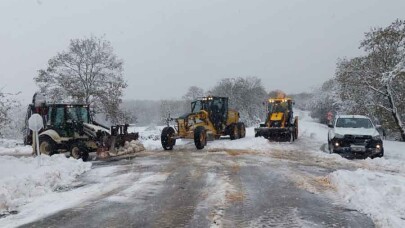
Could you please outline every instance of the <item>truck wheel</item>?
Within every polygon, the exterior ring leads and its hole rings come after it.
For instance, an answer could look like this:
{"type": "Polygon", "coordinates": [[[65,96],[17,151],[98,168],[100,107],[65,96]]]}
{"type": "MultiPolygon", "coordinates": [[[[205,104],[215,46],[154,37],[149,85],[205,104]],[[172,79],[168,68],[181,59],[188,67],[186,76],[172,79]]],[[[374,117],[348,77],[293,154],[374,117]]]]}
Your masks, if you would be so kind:
{"type": "Polygon", "coordinates": [[[235,140],[239,138],[239,133],[237,124],[233,124],[231,127],[230,138],[231,140],[235,140]]]}
{"type": "Polygon", "coordinates": [[[83,161],[87,161],[89,158],[89,152],[86,146],[81,143],[72,143],[69,150],[70,152],[70,156],[76,159],[82,159],[83,161]]]}
{"type": "Polygon", "coordinates": [[[329,154],[332,154],[333,152],[333,146],[331,141],[329,139],[328,141],[328,148],[329,154]]]}
{"type": "Polygon", "coordinates": [[[194,139],[195,145],[197,149],[203,149],[207,143],[207,139],[206,132],[205,128],[201,126],[199,126],[195,129],[194,134],[194,139]]]}
{"type": "Polygon", "coordinates": [[[381,152],[376,155],[371,158],[374,158],[379,157],[380,158],[384,156],[384,150],[381,151],[381,152]]]}
{"type": "Polygon", "coordinates": [[[44,135],[39,137],[39,148],[40,154],[43,154],[51,156],[52,155],[55,153],[55,142],[48,136],[47,136],[44,135]]]}
{"type": "Polygon", "coordinates": [[[240,138],[245,138],[246,134],[246,129],[244,123],[240,122],[239,124],[238,122],[239,137],[240,138]]]}
{"type": "Polygon", "coordinates": [[[171,127],[166,127],[162,130],[161,139],[161,143],[164,150],[172,150],[174,145],[175,145],[176,139],[173,139],[174,133],[175,135],[175,130],[171,127]]]}

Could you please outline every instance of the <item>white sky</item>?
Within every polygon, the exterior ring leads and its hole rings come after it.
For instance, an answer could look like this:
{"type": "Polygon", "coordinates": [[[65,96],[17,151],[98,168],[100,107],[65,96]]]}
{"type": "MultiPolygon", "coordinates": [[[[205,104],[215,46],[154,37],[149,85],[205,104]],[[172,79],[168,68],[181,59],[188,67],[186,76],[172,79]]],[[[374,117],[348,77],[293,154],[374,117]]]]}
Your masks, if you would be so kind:
{"type": "Polygon", "coordinates": [[[280,89],[290,93],[306,91],[332,77],[334,73],[336,61],[339,57],[352,57],[361,53],[358,47],[364,33],[374,26],[386,26],[398,18],[404,19],[405,0],[293,0],[289,1],[253,0],[203,0],[199,1],[183,0],[109,0],[0,0],[0,87],[9,92],[22,91],[21,98],[28,101],[36,89],[33,79],[39,69],[46,67],[48,59],[52,57],[59,51],[66,50],[70,39],[104,35],[112,44],[117,55],[125,61],[125,77],[129,85],[125,93],[125,99],[156,99],[181,97],[192,84],[209,90],[220,78],[243,76],[256,76],[262,79],[267,90],[280,89]]]}

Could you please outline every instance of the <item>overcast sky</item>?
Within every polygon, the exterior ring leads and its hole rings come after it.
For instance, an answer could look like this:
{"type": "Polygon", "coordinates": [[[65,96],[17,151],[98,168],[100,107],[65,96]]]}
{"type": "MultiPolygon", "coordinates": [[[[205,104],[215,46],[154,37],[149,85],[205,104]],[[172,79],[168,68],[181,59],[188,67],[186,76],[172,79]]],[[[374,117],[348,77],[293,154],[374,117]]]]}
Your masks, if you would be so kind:
{"type": "Polygon", "coordinates": [[[196,85],[208,90],[221,78],[243,76],[256,76],[261,78],[267,90],[280,89],[289,93],[308,91],[334,75],[336,60],[340,57],[352,57],[361,53],[358,47],[364,33],[374,26],[386,26],[397,18],[405,19],[405,0],[384,1],[380,0],[293,0],[289,1],[251,0],[146,0],[142,1],[130,0],[0,0],[0,87],[9,92],[22,91],[21,98],[29,100],[37,88],[33,81],[38,69],[45,68],[48,60],[58,52],[66,49],[70,39],[104,35],[107,40],[111,41],[117,55],[124,60],[125,77],[129,85],[125,92],[125,99],[148,99],[177,98],[182,96],[190,85],[196,85]]]}

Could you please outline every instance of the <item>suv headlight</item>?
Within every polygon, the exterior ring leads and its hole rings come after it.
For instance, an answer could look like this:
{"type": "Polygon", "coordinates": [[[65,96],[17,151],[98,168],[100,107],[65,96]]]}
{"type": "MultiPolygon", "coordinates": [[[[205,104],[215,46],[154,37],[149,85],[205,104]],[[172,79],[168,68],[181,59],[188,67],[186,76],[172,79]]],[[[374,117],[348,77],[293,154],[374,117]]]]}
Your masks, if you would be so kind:
{"type": "Polygon", "coordinates": [[[335,134],[334,137],[335,138],[340,139],[344,138],[344,135],[339,134],[335,134]]]}
{"type": "Polygon", "coordinates": [[[379,135],[375,135],[377,136],[373,136],[372,139],[375,140],[381,140],[381,136],[379,135]]]}

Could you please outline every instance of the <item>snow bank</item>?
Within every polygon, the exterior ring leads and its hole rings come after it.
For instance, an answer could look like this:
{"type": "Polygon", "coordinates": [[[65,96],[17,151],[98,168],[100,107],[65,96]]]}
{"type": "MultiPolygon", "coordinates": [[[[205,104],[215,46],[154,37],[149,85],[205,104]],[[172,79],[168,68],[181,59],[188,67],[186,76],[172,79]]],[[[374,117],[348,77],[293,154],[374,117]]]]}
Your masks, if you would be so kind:
{"type": "Polygon", "coordinates": [[[63,155],[55,155],[53,156],[43,156],[35,158],[17,158],[9,156],[0,156],[0,214],[6,214],[12,211],[18,211],[20,206],[28,203],[34,198],[39,197],[56,190],[65,188],[74,182],[77,176],[91,169],[91,163],[85,163],[79,160],[72,159],[68,159],[63,155]]]}
{"type": "Polygon", "coordinates": [[[401,175],[395,175],[378,172],[374,172],[369,170],[360,169],[352,171],[341,170],[334,172],[329,176],[332,184],[336,187],[339,195],[350,205],[354,208],[370,216],[376,224],[382,227],[405,227],[405,177],[401,175]]]}
{"type": "Polygon", "coordinates": [[[145,149],[150,150],[162,150],[162,149],[160,138],[162,129],[166,126],[149,126],[147,127],[134,127],[130,129],[131,131],[135,132],[139,132],[139,136],[140,136],[139,140],[143,145],[145,149]]]}
{"type": "Polygon", "coordinates": [[[23,147],[22,142],[16,140],[4,139],[0,139],[0,155],[30,155],[32,152],[32,147],[30,146],[24,146],[23,147]]]}

